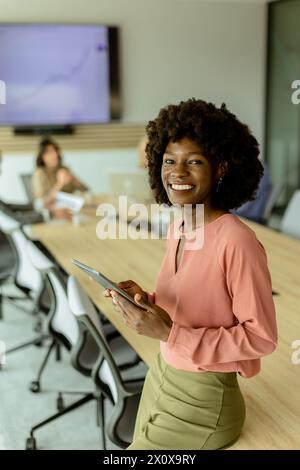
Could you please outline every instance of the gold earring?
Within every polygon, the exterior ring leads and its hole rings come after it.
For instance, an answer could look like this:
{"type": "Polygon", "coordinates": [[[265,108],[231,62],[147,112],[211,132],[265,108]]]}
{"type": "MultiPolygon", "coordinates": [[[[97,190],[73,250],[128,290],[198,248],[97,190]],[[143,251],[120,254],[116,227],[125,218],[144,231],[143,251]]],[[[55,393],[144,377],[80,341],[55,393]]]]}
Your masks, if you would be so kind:
{"type": "Polygon", "coordinates": [[[222,184],[223,178],[224,177],[220,177],[218,182],[217,185],[216,192],[219,192],[220,185],[222,184]]]}

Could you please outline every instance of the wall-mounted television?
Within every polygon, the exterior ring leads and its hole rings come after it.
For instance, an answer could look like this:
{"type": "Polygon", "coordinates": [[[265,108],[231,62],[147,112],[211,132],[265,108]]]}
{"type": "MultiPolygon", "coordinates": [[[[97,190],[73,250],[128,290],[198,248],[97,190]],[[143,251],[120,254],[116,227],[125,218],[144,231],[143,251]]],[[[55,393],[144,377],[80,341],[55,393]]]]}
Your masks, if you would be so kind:
{"type": "Polygon", "coordinates": [[[6,104],[0,105],[0,125],[21,126],[61,126],[85,124],[107,123],[120,117],[120,110],[118,28],[103,25],[45,24],[0,24],[0,79],[5,83],[6,93],[6,104]]]}

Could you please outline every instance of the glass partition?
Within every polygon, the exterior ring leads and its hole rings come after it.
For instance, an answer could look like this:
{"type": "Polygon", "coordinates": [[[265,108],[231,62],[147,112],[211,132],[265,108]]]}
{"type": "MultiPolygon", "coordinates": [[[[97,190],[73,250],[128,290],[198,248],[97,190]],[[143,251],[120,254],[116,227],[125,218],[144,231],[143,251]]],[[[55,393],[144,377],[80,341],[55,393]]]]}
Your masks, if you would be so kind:
{"type": "Polygon", "coordinates": [[[277,204],[283,211],[291,195],[300,185],[300,0],[285,0],[269,4],[268,68],[267,81],[266,130],[266,159],[274,184],[282,186],[282,192],[277,204]],[[299,85],[294,81],[299,80],[299,85]],[[293,83],[296,88],[292,88],[293,83]]]}

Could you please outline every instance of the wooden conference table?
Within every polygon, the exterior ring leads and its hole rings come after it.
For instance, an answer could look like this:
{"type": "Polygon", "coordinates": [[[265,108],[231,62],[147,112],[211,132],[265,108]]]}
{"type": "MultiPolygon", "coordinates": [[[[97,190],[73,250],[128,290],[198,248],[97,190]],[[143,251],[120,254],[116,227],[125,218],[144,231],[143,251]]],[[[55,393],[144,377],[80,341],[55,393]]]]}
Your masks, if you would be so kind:
{"type": "MultiPolygon", "coordinates": [[[[300,241],[295,240],[262,226],[246,221],[266,248],[274,290],[279,294],[274,297],[276,308],[279,333],[279,346],[273,354],[262,359],[262,372],[250,379],[238,378],[247,405],[247,416],[242,435],[238,441],[230,449],[300,449],[300,365],[292,364],[292,342],[300,338],[300,241]]],[[[144,289],[150,291],[154,289],[155,279],[164,254],[165,241],[152,239],[110,239],[100,240],[96,233],[96,226],[100,219],[93,210],[89,210],[89,218],[79,226],[75,226],[71,223],[63,223],[41,224],[33,226],[33,235],[42,242],[66,271],[76,277],[92,300],[116,327],[147,364],[151,364],[159,351],[158,341],[139,335],[125,326],[120,316],[112,307],[110,301],[103,297],[102,290],[97,283],[93,282],[70,262],[70,258],[76,258],[87,264],[97,268],[110,278],[116,281],[132,279],[141,284],[144,289]]]]}

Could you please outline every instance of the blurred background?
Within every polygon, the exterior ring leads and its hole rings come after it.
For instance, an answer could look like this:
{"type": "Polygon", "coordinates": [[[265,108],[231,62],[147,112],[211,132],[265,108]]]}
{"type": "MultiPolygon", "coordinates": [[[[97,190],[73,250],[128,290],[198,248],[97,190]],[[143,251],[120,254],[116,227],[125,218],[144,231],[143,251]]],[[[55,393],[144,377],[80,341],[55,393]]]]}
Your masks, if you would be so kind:
{"type": "MultiPolygon", "coordinates": [[[[138,240],[124,245],[96,239],[96,205],[125,193],[132,202],[148,202],[154,199],[147,185],[145,125],[165,106],[193,97],[212,102],[219,107],[223,102],[243,122],[247,124],[258,141],[265,172],[255,200],[237,209],[238,214],[260,224],[252,226],[267,250],[280,326],[279,353],[267,363],[266,375],[253,380],[246,391],[252,409],[244,437],[236,448],[299,448],[299,427],[295,420],[299,412],[299,375],[290,360],[291,348],[299,324],[300,195],[300,0],[0,0],[0,358],[0,382],[2,402],[0,409],[0,449],[34,449],[37,445],[30,427],[53,411],[64,414],[65,403],[59,386],[81,395],[83,390],[96,390],[97,410],[93,403],[44,429],[43,421],[38,447],[50,449],[104,449],[106,431],[101,418],[101,406],[111,418],[113,405],[126,411],[115,398],[117,386],[110,388],[110,403],[103,405],[101,387],[91,380],[93,364],[87,353],[84,368],[78,359],[70,361],[70,352],[78,352],[78,325],[73,314],[80,315],[82,298],[104,329],[103,337],[121,340],[116,356],[117,367],[136,365],[146,367],[156,350],[148,339],[127,332],[121,320],[113,316],[98,288],[82,275],[80,287],[69,274],[79,275],[69,260],[75,256],[94,266],[104,266],[105,273],[113,279],[139,277],[149,292],[153,290],[155,275],[164,252],[159,241],[146,249],[138,240]],[[68,293],[65,285],[72,283],[68,293]]],[[[123,431],[129,431],[123,440],[111,432],[106,444],[109,449],[124,448],[131,442],[136,410],[136,402],[129,419],[125,412],[123,431]]],[[[160,234],[168,225],[162,213],[157,215],[157,230],[160,234]]],[[[139,393],[147,371],[143,370],[138,389],[139,393]]]]}
{"type": "Polygon", "coordinates": [[[0,105],[0,148],[2,156],[0,183],[0,197],[6,201],[25,202],[27,197],[20,175],[33,173],[40,134],[53,134],[63,150],[65,164],[85,181],[93,192],[109,192],[109,174],[111,170],[135,170],[139,164],[138,147],[146,122],[155,116],[161,107],[193,96],[211,101],[218,105],[225,101],[230,110],[249,126],[260,143],[262,160],[268,163],[272,182],[281,188],[272,209],[274,214],[282,214],[294,190],[299,187],[300,172],[299,153],[299,107],[291,102],[291,83],[300,77],[299,56],[300,39],[297,25],[300,9],[299,0],[269,2],[265,1],[139,0],[90,0],[87,4],[82,0],[47,1],[27,0],[21,3],[14,0],[0,0],[1,21],[0,28],[0,79],[6,83],[6,104],[0,105]]]}

